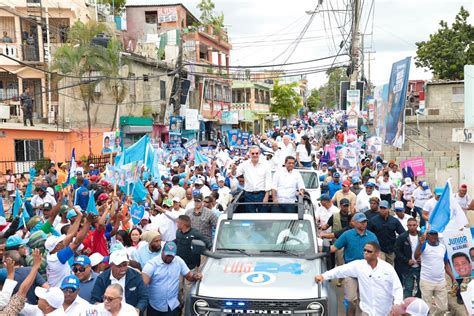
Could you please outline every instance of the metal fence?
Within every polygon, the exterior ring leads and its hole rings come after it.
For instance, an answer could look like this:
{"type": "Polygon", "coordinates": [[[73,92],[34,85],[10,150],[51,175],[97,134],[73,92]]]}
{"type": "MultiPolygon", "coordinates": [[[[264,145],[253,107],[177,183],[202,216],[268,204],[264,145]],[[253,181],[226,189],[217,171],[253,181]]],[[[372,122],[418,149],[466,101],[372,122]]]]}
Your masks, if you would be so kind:
{"type": "MultiPolygon", "coordinates": [[[[48,166],[51,161],[49,160],[22,161],[21,162],[6,158],[0,158],[0,171],[5,174],[7,170],[12,170],[15,175],[28,173],[30,168],[35,167],[38,162],[43,166],[48,166]]],[[[96,169],[101,167],[105,168],[106,164],[111,163],[111,158],[110,154],[106,155],[94,155],[89,157],[82,161],[82,166],[87,170],[88,166],[92,163],[94,164],[96,169]]],[[[112,156],[112,164],[114,163],[115,155],[114,153],[112,156]]],[[[70,164],[70,159],[66,163],[70,164]]]]}

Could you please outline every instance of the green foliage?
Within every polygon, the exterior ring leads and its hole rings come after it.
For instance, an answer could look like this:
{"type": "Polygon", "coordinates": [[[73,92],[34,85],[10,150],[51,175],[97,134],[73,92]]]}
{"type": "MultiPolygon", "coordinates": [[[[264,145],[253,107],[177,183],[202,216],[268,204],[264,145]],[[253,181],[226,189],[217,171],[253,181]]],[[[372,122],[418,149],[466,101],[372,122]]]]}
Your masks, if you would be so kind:
{"type": "Polygon", "coordinates": [[[311,92],[310,96],[307,99],[307,105],[309,109],[309,111],[314,112],[315,112],[320,109],[321,105],[321,102],[320,93],[318,89],[312,89],[311,92]]]}
{"type": "Polygon", "coordinates": [[[201,0],[197,7],[201,12],[200,20],[202,25],[206,26],[211,25],[214,29],[214,34],[219,34],[224,26],[224,14],[222,13],[218,15],[214,12],[215,6],[212,0],[201,0]]]}
{"type": "Polygon", "coordinates": [[[474,27],[466,22],[469,16],[469,12],[462,7],[456,17],[454,23],[449,27],[446,21],[440,21],[440,29],[435,33],[430,35],[430,39],[427,41],[417,42],[417,55],[414,60],[416,66],[430,69],[436,79],[455,80],[459,80],[464,78],[464,65],[474,63],[474,27]]]}
{"type": "Polygon", "coordinates": [[[125,8],[126,0],[102,0],[102,3],[105,4],[109,4],[112,11],[112,6],[114,6],[113,12],[112,12],[114,16],[120,15],[120,13],[122,13],[125,8]]]}
{"type": "Polygon", "coordinates": [[[51,159],[44,157],[44,158],[40,160],[35,163],[34,167],[36,170],[36,174],[38,175],[40,174],[40,170],[42,169],[47,173],[51,163],[51,159]]]}
{"type": "Polygon", "coordinates": [[[301,106],[301,101],[302,99],[298,92],[295,89],[298,87],[298,83],[295,83],[280,85],[277,80],[274,85],[272,94],[273,98],[271,106],[271,111],[278,114],[282,118],[288,118],[292,115],[297,114],[298,110],[301,106]]]}
{"type": "Polygon", "coordinates": [[[328,108],[332,108],[336,107],[339,101],[340,93],[340,82],[349,80],[346,74],[345,68],[334,68],[329,70],[328,70],[327,74],[328,78],[328,82],[319,88],[320,108],[324,107],[328,108]]]}

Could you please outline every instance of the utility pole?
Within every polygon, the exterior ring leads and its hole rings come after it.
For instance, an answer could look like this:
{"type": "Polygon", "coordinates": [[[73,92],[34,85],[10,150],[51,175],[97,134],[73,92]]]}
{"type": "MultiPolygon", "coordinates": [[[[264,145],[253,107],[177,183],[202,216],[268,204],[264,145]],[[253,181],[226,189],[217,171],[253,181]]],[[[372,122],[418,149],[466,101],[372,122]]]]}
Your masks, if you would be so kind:
{"type": "Polygon", "coordinates": [[[361,48],[359,27],[360,17],[360,0],[353,0],[352,6],[352,32],[351,51],[351,55],[352,73],[350,77],[350,89],[352,90],[356,89],[356,85],[359,78],[359,68],[360,54],[361,48]]]}
{"type": "MultiPolygon", "coordinates": [[[[174,82],[176,82],[176,86],[175,93],[171,96],[170,101],[170,105],[172,107],[168,113],[172,113],[175,115],[177,115],[181,106],[181,101],[182,79],[181,77],[183,65],[183,41],[182,30],[179,30],[180,34],[179,33],[178,53],[175,70],[176,72],[174,78],[174,82]]],[[[165,116],[165,121],[169,118],[169,114],[165,116]]]]}

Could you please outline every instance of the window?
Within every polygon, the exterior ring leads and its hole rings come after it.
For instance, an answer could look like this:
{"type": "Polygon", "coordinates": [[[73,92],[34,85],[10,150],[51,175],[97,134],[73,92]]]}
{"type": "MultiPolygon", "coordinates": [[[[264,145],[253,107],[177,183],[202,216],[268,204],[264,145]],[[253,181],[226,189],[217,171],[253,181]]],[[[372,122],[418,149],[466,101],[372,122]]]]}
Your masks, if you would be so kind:
{"type": "Polygon", "coordinates": [[[14,43],[16,42],[15,33],[15,26],[14,17],[1,17],[0,20],[0,42],[9,43],[14,43]]]}
{"type": "Polygon", "coordinates": [[[18,162],[31,161],[35,161],[43,159],[43,140],[14,140],[15,154],[15,160],[18,162]]]}
{"type": "Polygon", "coordinates": [[[145,22],[149,24],[157,24],[157,11],[146,11],[145,14],[145,22]]]}
{"type": "MultiPolygon", "coordinates": [[[[69,30],[70,22],[68,18],[51,18],[49,19],[50,29],[50,39],[51,43],[66,43],[69,30]]],[[[46,38],[42,40],[46,41],[46,38]]]]}
{"type": "Polygon", "coordinates": [[[166,81],[160,80],[160,100],[166,100],[166,81]]]}
{"type": "Polygon", "coordinates": [[[452,102],[455,103],[460,103],[464,102],[464,87],[460,86],[461,87],[452,87],[452,102]]]}

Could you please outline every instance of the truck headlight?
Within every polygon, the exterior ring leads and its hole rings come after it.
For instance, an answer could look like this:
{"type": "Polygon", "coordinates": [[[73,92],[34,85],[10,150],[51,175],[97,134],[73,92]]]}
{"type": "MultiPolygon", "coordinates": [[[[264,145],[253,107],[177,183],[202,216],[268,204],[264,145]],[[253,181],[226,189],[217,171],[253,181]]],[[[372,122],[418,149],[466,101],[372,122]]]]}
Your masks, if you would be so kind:
{"type": "Polygon", "coordinates": [[[195,314],[200,315],[207,315],[210,313],[207,311],[202,311],[201,308],[204,307],[209,307],[209,305],[207,301],[200,299],[195,302],[193,307],[195,314]]]}
{"type": "Polygon", "coordinates": [[[318,302],[311,302],[307,307],[308,310],[312,310],[317,311],[322,315],[324,310],[324,308],[322,304],[318,302]]]}

